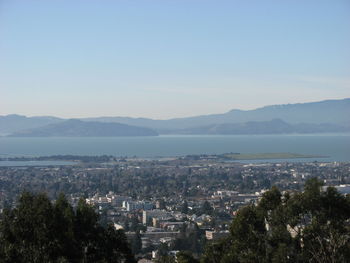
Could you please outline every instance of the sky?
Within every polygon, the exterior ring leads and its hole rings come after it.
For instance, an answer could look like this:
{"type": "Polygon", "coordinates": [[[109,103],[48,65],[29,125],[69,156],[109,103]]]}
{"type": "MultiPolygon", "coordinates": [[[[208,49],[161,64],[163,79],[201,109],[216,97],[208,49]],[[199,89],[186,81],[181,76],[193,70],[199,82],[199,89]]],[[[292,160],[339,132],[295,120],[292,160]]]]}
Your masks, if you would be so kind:
{"type": "Polygon", "coordinates": [[[226,112],[232,109],[252,109],[267,105],[306,102],[350,97],[350,0],[344,0],[247,0],[213,1],[201,0],[59,0],[0,0],[0,115],[19,114],[30,116],[48,115],[71,118],[79,117],[115,116],[146,117],[160,119],[226,112]]]}

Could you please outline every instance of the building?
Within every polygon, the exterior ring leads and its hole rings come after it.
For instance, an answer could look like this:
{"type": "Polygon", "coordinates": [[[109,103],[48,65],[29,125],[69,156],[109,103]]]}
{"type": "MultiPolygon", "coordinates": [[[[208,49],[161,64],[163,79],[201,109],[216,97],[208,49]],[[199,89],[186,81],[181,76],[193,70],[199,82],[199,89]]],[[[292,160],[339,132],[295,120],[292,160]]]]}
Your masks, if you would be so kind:
{"type": "Polygon", "coordinates": [[[157,209],[153,210],[147,210],[143,211],[142,222],[145,226],[151,220],[155,219],[159,220],[163,220],[167,219],[172,216],[171,215],[170,213],[164,210],[160,210],[157,209]]]}
{"type": "Polygon", "coordinates": [[[124,203],[127,211],[129,212],[137,210],[149,210],[153,209],[153,204],[149,202],[141,201],[128,201],[124,203]]]}
{"type": "Polygon", "coordinates": [[[224,231],[208,231],[208,230],[204,233],[206,233],[206,238],[209,240],[215,240],[229,236],[230,234],[228,230],[224,231]]]}

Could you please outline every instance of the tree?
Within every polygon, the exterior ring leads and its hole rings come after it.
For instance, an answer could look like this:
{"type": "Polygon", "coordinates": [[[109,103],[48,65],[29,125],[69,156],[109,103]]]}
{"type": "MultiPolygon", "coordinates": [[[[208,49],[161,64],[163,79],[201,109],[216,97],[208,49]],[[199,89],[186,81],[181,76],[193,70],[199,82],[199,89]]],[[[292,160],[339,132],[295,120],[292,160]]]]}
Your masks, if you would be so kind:
{"type": "Polygon", "coordinates": [[[281,197],[282,195],[276,186],[273,186],[270,190],[264,193],[260,202],[259,203],[259,207],[266,211],[266,212],[269,211],[276,209],[281,203],[281,197]]]}
{"type": "Polygon", "coordinates": [[[201,258],[201,263],[219,263],[224,262],[224,258],[229,256],[233,263],[234,262],[238,262],[233,260],[233,257],[231,257],[230,249],[232,245],[232,237],[227,237],[229,238],[225,238],[213,243],[209,243],[206,247],[204,252],[201,258]]]}
{"type": "Polygon", "coordinates": [[[333,187],[328,187],[326,191],[322,192],[319,189],[321,185],[316,183],[318,182],[312,181],[305,190],[305,198],[311,198],[306,204],[306,213],[308,211],[310,223],[305,227],[302,235],[305,248],[304,254],[307,258],[311,258],[315,262],[347,262],[347,260],[350,256],[349,250],[350,246],[350,232],[349,225],[346,224],[350,217],[350,203],[348,199],[342,195],[333,187]]]}
{"type": "Polygon", "coordinates": [[[131,243],[131,248],[133,253],[136,254],[140,252],[142,248],[142,243],[141,236],[139,231],[136,231],[135,235],[132,240],[131,243]]]}
{"type": "Polygon", "coordinates": [[[161,243],[158,248],[157,252],[156,261],[158,263],[175,263],[175,261],[174,257],[170,256],[169,253],[169,248],[167,244],[165,243],[161,243]]]}
{"type": "Polygon", "coordinates": [[[29,192],[24,192],[19,199],[19,203],[16,209],[5,211],[0,224],[1,248],[1,257],[4,262],[36,262],[39,260],[48,261],[52,258],[56,259],[56,245],[55,234],[58,230],[54,228],[53,208],[51,203],[43,193],[36,196],[31,195],[29,192]]]}
{"type": "Polygon", "coordinates": [[[232,237],[232,251],[237,257],[240,262],[263,262],[265,255],[265,238],[266,232],[264,218],[263,216],[255,206],[251,205],[239,210],[230,228],[230,232],[232,237]]]}
{"type": "Polygon", "coordinates": [[[201,209],[200,210],[200,214],[204,214],[211,215],[213,214],[213,209],[209,202],[207,201],[205,201],[202,205],[201,209]]]}
{"type": "Polygon", "coordinates": [[[138,230],[140,222],[139,221],[137,217],[138,216],[134,216],[131,218],[131,222],[130,231],[136,232],[138,230]]]}
{"type": "Polygon", "coordinates": [[[207,246],[201,262],[206,263],[212,262],[216,263],[237,262],[319,262],[347,262],[350,257],[350,227],[348,223],[350,219],[350,197],[341,195],[335,188],[329,187],[323,192],[322,187],[322,182],[313,177],[305,183],[304,192],[298,193],[287,193],[282,195],[276,187],[265,193],[257,205],[251,205],[241,208],[234,219],[230,228],[230,237],[222,241],[212,243],[207,246]]]}
{"type": "Polygon", "coordinates": [[[115,230],[111,225],[106,228],[101,227],[98,223],[98,215],[91,206],[87,205],[83,199],[80,200],[75,212],[66,199],[64,195],[60,195],[53,205],[45,194],[32,194],[26,191],[19,197],[18,204],[15,209],[7,209],[2,215],[0,222],[0,262],[94,262],[135,262],[133,256],[126,240],[124,232],[115,230]]]}
{"type": "Polygon", "coordinates": [[[181,213],[186,214],[188,214],[189,210],[187,201],[185,200],[183,204],[182,205],[181,209],[181,213]]]}
{"type": "Polygon", "coordinates": [[[177,263],[199,263],[199,261],[193,257],[192,253],[188,251],[181,251],[176,254],[176,259],[177,263]]]}
{"type": "Polygon", "coordinates": [[[181,228],[180,229],[180,235],[174,241],[171,246],[171,249],[174,250],[186,251],[198,254],[202,253],[202,248],[203,250],[205,240],[204,235],[204,231],[201,231],[196,223],[192,223],[187,226],[186,224],[183,224],[181,228]]]}

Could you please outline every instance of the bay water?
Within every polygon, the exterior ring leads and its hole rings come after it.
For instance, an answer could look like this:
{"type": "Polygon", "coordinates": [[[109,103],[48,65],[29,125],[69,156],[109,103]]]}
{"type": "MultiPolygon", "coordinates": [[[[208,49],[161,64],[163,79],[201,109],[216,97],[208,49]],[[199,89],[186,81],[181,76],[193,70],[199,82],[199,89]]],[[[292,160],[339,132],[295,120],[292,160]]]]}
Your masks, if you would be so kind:
{"type": "Polygon", "coordinates": [[[106,155],[121,156],[147,158],[170,157],[194,154],[219,154],[231,152],[238,153],[293,153],[310,155],[327,156],[327,158],[289,159],[284,161],[350,161],[350,134],[318,134],[298,135],[294,134],[292,135],[191,135],[186,136],[180,135],[172,135],[152,137],[39,137],[0,137],[0,157],[31,156],[70,155],[106,155]]]}

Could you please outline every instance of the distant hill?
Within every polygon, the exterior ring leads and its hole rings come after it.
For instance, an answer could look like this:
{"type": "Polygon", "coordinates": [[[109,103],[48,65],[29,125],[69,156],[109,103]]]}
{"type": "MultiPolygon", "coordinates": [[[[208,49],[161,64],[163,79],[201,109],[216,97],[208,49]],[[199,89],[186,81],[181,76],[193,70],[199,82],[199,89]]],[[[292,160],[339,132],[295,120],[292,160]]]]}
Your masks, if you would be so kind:
{"type": "Polygon", "coordinates": [[[86,137],[127,136],[157,136],[158,133],[148,128],[139,127],[116,123],[88,122],[86,122],[74,119],[69,120],[58,123],[50,124],[42,127],[16,132],[10,135],[12,137],[54,137],[52,136],[64,137],[68,136],[73,137],[86,137]]]}
{"type": "MultiPolygon", "coordinates": [[[[226,113],[162,120],[158,120],[145,118],[111,117],[81,118],[80,120],[85,122],[114,123],[140,127],[145,127],[156,131],[161,134],[192,134],[196,131],[200,134],[230,134],[243,133],[250,134],[258,132],[262,133],[263,130],[275,133],[285,125],[289,125],[289,132],[305,133],[318,132],[338,132],[347,131],[350,124],[350,98],[339,100],[328,100],[317,102],[304,103],[268,106],[252,110],[232,110],[226,113]],[[277,129],[276,123],[270,121],[279,119],[285,123],[277,129]],[[257,125],[273,125],[263,129],[262,127],[258,128],[257,125]]],[[[63,123],[68,120],[54,117],[28,117],[17,115],[8,115],[6,116],[0,116],[0,135],[17,134],[28,134],[29,130],[37,134],[41,133],[35,128],[40,128],[47,129],[46,125],[63,123]]],[[[85,132],[80,131],[81,135],[85,132]]]]}
{"type": "Polygon", "coordinates": [[[57,123],[64,121],[64,119],[62,119],[54,117],[28,117],[20,115],[12,114],[11,115],[1,116],[0,117],[0,135],[5,135],[22,130],[35,128],[43,126],[50,124],[57,123]]]}
{"type": "Polygon", "coordinates": [[[289,124],[279,119],[273,119],[275,120],[257,122],[253,121],[241,123],[232,123],[216,124],[191,128],[176,130],[167,132],[170,134],[215,134],[219,135],[242,134],[280,134],[303,133],[313,133],[336,132],[350,132],[350,126],[345,126],[334,124],[308,124],[304,123],[294,124],[289,124]]]}
{"type": "Polygon", "coordinates": [[[267,106],[253,110],[242,111],[244,110],[232,110],[226,113],[220,114],[215,114],[165,120],[156,120],[144,118],[112,117],[88,118],[83,120],[89,120],[107,122],[117,122],[127,124],[153,128],[162,133],[176,129],[181,129],[212,125],[231,123],[241,123],[253,121],[270,121],[274,119],[280,119],[291,124],[303,123],[318,124],[327,123],[331,124],[346,125],[350,124],[350,99],[345,99],[341,100],[329,100],[317,102],[267,106]]]}

